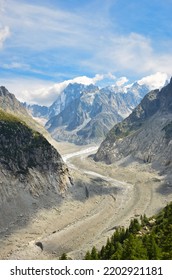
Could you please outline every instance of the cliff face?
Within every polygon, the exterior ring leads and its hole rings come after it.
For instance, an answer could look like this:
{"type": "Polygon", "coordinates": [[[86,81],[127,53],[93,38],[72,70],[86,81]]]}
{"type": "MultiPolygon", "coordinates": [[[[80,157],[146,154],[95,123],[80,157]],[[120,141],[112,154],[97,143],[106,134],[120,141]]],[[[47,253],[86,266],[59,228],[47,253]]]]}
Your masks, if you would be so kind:
{"type": "Polygon", "coordinates": [[[121,159],[128,158],[145,162],[152,163],[154,167],[170,170],[172,166],[172,79],[169,84],[160,90],[162,91],[156,90],[151,92],[146,95],[141,102],[130,115],[130,116],[120,123],[114,126],[108,134],[106,138],[103,142],[94,158],[97,161],[105,161],[110,164],[121,159]]]}
{"type": "Polygon", "coordinates": [[[52,200],[55,203],[59,202],[61,198],[65,193],[69,185],[71,180],[68,169],[58,152],[57,152],[41,134],[31,129],[23,122],[19,119],[1,110],[0,111],[0,210],[1,214],[0,223],[0,227],[9,225],[9,222],[15,220],[20,215],[25,215],[31,213],[35,204],[37,208],[42,207],[46,207],[51,204],[52,200]]]}

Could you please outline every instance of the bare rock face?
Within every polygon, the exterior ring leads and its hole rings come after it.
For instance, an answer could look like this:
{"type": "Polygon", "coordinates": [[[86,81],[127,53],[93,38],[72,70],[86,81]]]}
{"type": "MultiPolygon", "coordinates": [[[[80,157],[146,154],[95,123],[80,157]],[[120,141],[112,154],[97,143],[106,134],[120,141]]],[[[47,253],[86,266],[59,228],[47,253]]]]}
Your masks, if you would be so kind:
{"type": "Polygon", "coordinates": [[[58,203],[70,185],[70,180],[71,180],[68,169],[60,155],[41,134],[28,127],[24,122],[12,115],[0,110],[0,210],[1,214],[0,223],[0,228],[7,225],[21,215],[24,216],[32,212],[33,207],[50,207],[51,203],[58,203]]]}
{"type": "Polygon", "coordinates": [[[28,116],[27,110],[22,105],[16,98],[14,94],[10,93],[4,86],[0,86],[0,108],[7,112],[16,114],[28,116]]]}
{"type": "Polygon", "coordinates": [[[152,91],[145,96],[142,101],[126,119],[120,123],[114,126],[108,134],[106,138],[102,143],[94,158],[97,161],[104,161],[110,164],[121,159],[128,158],[147,163],[151,163],[154,167],[167,170],[170,170],[172,166],[172,79],[170,83],[159,91],[159,90],[152,91]]]}
{"type": "MultiPolygon", "coordinates": [[[[129,91],[124,93],[124,89],[117,87],[107,87],[100,89],[94,85],[85,86],[81,84],[69,84],[55,102],[49,108],[49,115],[47,116],[48,120],[45,126],[54,139],[72,142],[82,145],[83,144],[87,144],[95,142],[101,142],[115,123],[121,121],[124,117],[128,116],[131,111],[139,102],[144,95],[148,92],[148,88],[135,83],[129,91]]],[[[37,116],[38,115],[35,111],[36,107],[30,106],[28,109],[37,116]]],[[[40,107],[39,113],[43,112],[42,107],[40,107]]]]}

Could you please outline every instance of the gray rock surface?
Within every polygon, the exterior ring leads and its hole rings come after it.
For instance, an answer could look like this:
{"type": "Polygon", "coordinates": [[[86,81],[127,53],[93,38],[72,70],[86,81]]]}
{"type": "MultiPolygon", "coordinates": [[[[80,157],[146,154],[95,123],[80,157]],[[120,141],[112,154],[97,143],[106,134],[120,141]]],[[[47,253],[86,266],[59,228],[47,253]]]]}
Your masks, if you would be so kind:
{"type": "Polygon", "coordinates": [[[104,161],[109,164],[125,158],[129,161],[133,159],[136,160],[147,163],[151,163],[156,168],[165,170],[170,172],[172,165],[172,79],[169,84],[160,90],[151,91],[145,96],[141,102],[126,119],[112,128],[98,150],[94,158],[97,161],[104,161]]]}
{"type": "Polygon", "coordinates": [[[129,91],[124,93],[123,89],[115,87],[108,87],[100,89],[96,86],[92,85],[86,86],[78,84],[70,84],[52,105],[49,109],[49,119],[45,126],[55,140],[60,140],[72,142],[79,144],[87,144],[91,142],[99,142],[103,139],[114,124],[120,121],[131,113],[132,109],[136,106],[144,95],[148,92],[148,88],[135,83],[127,90],[129,91]]]}
{"type": "Polygon", "coordinates": [[[5,228],[11,225],[20,224],[21,217],[24,220],[40,208],[50,207],[51,205],[60,203],[68,188],[71,184],[71,180],[68,168],[57,151],[47,140],[42,134],[29,127],[30,118],[34,128],[34,122],[23,107],[18,100],[3,87],[0,87],[0,213],[0,233],[5,228]]]}

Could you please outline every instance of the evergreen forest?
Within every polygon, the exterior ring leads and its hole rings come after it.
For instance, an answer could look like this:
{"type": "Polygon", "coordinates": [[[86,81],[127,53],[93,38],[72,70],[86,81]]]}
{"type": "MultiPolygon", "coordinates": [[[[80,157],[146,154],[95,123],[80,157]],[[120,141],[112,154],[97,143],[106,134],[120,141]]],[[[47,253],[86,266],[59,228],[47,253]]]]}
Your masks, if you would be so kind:
{"type": "Polygon", "coordinates": [[[141,216],[139,220],[134,218],[130,223],[129,227],[126,229],[122,227],[117,228],[113,235],[109,238],[107,240],[106,244],[99,250],[94,246],[91,251],[87,251],[84,259],[87,260],[162,260],[172,260],[172,202],[164,208],[155,216],[147,219],[146,215],[141,216]]]}

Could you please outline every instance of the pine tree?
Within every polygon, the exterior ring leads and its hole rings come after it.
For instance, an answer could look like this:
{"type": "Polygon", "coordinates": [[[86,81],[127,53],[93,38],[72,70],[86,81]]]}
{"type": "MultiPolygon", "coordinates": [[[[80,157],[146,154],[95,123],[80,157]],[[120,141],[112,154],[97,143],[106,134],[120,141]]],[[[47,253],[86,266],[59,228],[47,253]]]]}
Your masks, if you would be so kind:
{"type": "Polygon", "coordinates": [[[136,219],[132,220],[131,220],[129,228],[129,232],[135,234],[133,233],[137,233],[141,228],[141,226],[138,220],[136,219]]]}
{"type": "Polygon", "coordinates": [[[123,254],[122,259],[127,260],[142,260],[147,259],[147,251],[143,244],[142,240],[132,234],[130,234],[130,236],[124,241],[123,250],[123,254]]]}
{"type": "Polygon", "coordinates": [[[105,246],[103,245],[99,253],[99,258],[103,260],[105,257],[105,246]]]}
{"type": "Polygon", "coordinates": [[[166,228],[163,235],[161,246],[163,251],[163,255],[162,258],[168,260],[172,260],[172,224],[168,224],[166,227],[166,228]]]}
{"type": "Polygon", "coordinates": [[[89,251],[87,251],[84,259],[87,260],[91,260],[91,255],[89,251]]]}
{"type": "Polygon", "coordinates": [[[67,259],[67,254],[65,253],[63,253],[59,259],[60,260],[67,260],[68,258],[67,259]]]}
{"type": "Polygon", "coordinates": [[[143,242],[147,250],[148,258],[148,259],[153,260],[157,260],[161,259],[161,250],[156,242],[155,237],[156,236],[152,233],[153,234],[147,235],[143,238],[143,242]]]}
{"type": "Polygon", "coordinates": [[[121,243],[119,242],[116,243],[116,248],[114,253],[113,254],[112,253],[111,260],[121,260],[122,259],[123,251],[123,247],[121,243]]]}
{"type": "Polygon", "coordinates": [[[147,225],[149,220],[146,216],[145,213],[142,217],[142,214],[140,218],[141,220],[141,226],[143,226],[147,225]]]}
{"type": "Polygon", "coordinates": [[[95,246],[93,246],[91,253],[91,259],[94,260],[98,260],[99,259],[97,250],[95,246]]]}

